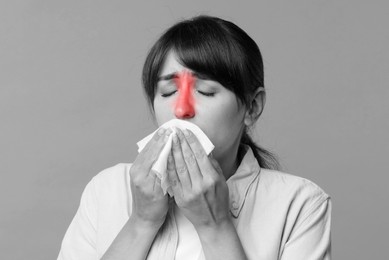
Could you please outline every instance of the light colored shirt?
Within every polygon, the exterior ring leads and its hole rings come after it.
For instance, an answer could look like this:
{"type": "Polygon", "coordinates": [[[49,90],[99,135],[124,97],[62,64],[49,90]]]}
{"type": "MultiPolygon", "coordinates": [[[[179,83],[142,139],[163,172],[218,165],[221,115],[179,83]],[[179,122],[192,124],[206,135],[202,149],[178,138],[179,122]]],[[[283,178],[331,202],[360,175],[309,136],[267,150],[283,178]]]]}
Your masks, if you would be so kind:
{"type": "MultiPolygon", "coordinates": [[[[226,181],[229,189],[231,217],[248,259],[263,260],[281,259],[288,260],[330,259],[331,249],[330,231],[331,215],[331,202],[329,196],[319,187],[307,179],[276,171],[261,168],[249,147],[236,173],[226,181]]],[[[93,260],[100,259],[109,247],[128,219],[131,214],[132,203],[130,187],[129,172],[131,164],[119,164],[101,172],[90,181],[83,192],[79,208],[64,237],[58,260],[93,260]]],[[[205,259],[199,239],[193,226],[176,207],[169,215],[162,231],[158,233],[148,256],[148,260],[165,259],[185,260],[194,259],[205,259]]]]}

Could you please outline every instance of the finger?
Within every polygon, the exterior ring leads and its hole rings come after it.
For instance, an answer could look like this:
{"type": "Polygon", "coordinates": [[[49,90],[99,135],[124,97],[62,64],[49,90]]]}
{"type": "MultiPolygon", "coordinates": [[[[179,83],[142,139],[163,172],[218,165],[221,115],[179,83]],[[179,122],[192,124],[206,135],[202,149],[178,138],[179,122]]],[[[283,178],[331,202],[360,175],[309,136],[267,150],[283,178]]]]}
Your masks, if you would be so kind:
{"type": "Polygon", "coordinates": [[[194,152],[191,148],[183,133],[179,128],[177,131],[181,146],[183,157],[187,167],[191,181],[192,187],[196,185],[200,186],[202,181],[202,174],[197,163],[196,156],[195,158],[194,152]]]}
{"type": "Polygon", "coordinates": [[[161,187],[161,180],[157,177],[155,173],[152,172],[152,174],[150,174],[146,177],[149,178],[149,183],[153,183],[153,191],[158,193],[162,195],[163,193],[163,191],[161,187]]]}
{"type": "Polygon", "coordinates": [[[191,189],[191,182],[190,178],[184,158],[182,153],[180,141],[176,133],[173,133],[172,151],[176,172],[182,188],[183,190],[187,189],[191,189]]]}
{"type": "Polygon", "coordinates": [[[198,167],[203,175],[203,177],[209,176],[213,177],[217,177],[214,175],[218,175],[218,174],[205,151],[200,142],[197,138],[190,130],[187,129],[183,131],[188,144],[191,148],[196,159],[198,167]]]}
{"type": "Polygon", "coordinates": [[[168,157],[167,170],[168,178],[170,183],[170,187],[169,187],[172,191],[173,194],[168,193],[172,196],[173,195],[177,196],[176,195],[180,196],[182,189],[180,181],[176,172],[174,159],[172,153],[173,152],[170,152],[168,157]]]}
{"type": "Polygon", "coordinates": [[[154,146],[162,142],[165,137],[168,132],[169,134],[168,130],[172,131],[169,129],[159,128],[161,129],[157,129],[159,130],[155,132],[153,136],[150,140],[145,146],[139,154],[144,154],[149,152],[149,150],[153,150],[154,146]]]}
{"type": "Polygon", "coordinates": [[[136,160],[142,165],[148,169],[146,170],[150,170],[153,164],[157,159],[165,144],[169,137],[172,132],[171,129],[165,129],[161,128],[154,134],[152,138],[147,144],[144,149],[140,152],[136,160]]]}

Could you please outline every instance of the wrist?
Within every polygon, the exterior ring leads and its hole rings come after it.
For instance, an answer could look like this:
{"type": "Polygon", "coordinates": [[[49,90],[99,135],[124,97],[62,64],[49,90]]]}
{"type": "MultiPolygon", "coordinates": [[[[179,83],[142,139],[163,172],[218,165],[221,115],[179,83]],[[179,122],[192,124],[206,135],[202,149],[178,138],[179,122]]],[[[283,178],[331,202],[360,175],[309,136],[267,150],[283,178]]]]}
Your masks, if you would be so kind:
{"type": "Polygon", "coordinates": [[[204,226],[198,229],[197,230],[203,249],[205,255],[207,259],[240,259],[247,259],[244,250],[237,232],[235,227],[232,222],[232,220],[228,218],[229,219],[224,220],[216,225],[204,226]]]}
{"type": "Polygon", "coordinates": [[[135,215],[131,215],[127,223],[128,225],[140,233],[157,233],[164,221],[152,221],[146,220],[135,215]]]}
{"type": "Polygon", "coordinates": [[[202,225],[195,227],[198,234],[201,240],[205,242],[209,241],[207,242],[213,241],[219,237],[223,237],[226,234],[231,232],[235,232],[236,234],[236,230],[230,218],[226,218],[216,223],[214,223],[206,225],[202,225]]]}

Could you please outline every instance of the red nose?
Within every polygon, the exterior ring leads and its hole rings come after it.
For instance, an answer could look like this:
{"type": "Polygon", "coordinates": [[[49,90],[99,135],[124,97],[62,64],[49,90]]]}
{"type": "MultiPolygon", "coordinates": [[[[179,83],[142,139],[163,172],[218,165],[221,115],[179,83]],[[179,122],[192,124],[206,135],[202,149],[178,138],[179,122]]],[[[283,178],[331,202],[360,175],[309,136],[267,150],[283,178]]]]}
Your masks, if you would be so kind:
{"type": "Polygon", "coordinates": [[[191,118],[195,116],[195,104],[193,96],[193,89],[195,81],[195,78],[190,71],[184,71],[178,75],[175,79],[175,83],[177,87],[178,91],[178,97],[176,101],[175,108],[175,116],[180,119],[191,118]]]}

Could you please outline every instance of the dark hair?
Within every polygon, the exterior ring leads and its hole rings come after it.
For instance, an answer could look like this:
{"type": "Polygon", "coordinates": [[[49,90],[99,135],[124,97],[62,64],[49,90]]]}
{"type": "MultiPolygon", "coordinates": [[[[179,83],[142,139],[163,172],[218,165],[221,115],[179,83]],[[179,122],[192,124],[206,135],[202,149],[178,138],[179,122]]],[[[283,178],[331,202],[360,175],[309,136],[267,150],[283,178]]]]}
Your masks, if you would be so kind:
{"type": "MultiPolygon", "coordinates": [[[[154,111],[153,102],[158,81],[158,77],[165,58],[169,51],[173,50],[182,64],[186,67],[213,80],[217,81],[225,87],[235,93],[239,103],[249,107],[254,93],[260,87],[264,87],[264,78],[262,57],[259,49],[256,43],[241,29],[233,23],[219,18],[207,16],[198,16],[192,19],[181,21],[170,28],[161,36],[151,49],[146,59],[143,69],[142,79],[145,92],[147,96],[150,106],[154,111]]],[[[241,143],[248,145],[252,148],[254,154],[260,166],[264,168],[278,169],[279,165],[274,155],[268,151],[256,145],[245,129],[241,139],[241,143]]]]}

